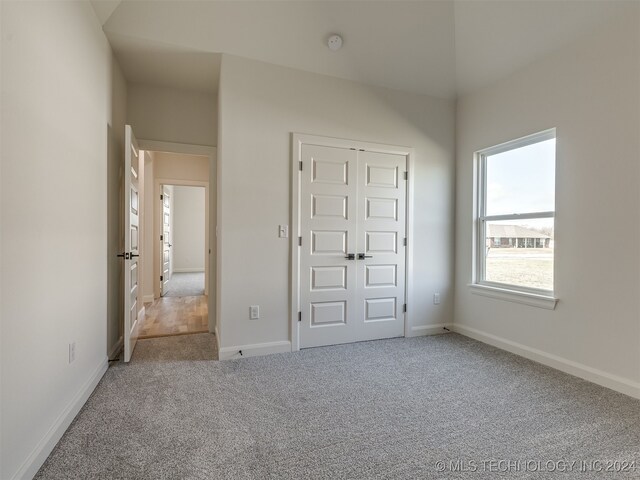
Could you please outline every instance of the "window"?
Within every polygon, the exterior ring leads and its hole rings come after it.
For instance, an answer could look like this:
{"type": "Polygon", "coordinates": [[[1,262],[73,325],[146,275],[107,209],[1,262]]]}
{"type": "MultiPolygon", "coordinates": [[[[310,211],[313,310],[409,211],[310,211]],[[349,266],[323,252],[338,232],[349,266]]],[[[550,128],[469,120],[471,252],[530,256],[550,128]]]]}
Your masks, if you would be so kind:
{"type": "Polygon", "coordinates": [[[554,227],[555,205],[555,129],[553,129],[481,151],[476,153],[478,202],[477,223],[475,285],[513,291],[534,296],[552,297],[554,289],[554,227]]]}

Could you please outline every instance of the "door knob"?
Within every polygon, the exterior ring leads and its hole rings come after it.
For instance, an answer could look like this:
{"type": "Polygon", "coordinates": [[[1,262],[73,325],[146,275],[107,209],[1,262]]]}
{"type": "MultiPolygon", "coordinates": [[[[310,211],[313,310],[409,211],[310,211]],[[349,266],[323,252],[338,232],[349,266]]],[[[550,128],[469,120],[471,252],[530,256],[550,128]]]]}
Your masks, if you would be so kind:
{"type": "Polygon", "coordinates": [[[351,260],[355,260],[355,254],[352,253],[345,255],[345,259],[351,260]]]}
{"type": "Polygon", "coordinates": [[[363,260],[367,258],[372,258],[372,255],[366,255],[363,253],[358,253],[358,258],[359,260],[363,260]]]}

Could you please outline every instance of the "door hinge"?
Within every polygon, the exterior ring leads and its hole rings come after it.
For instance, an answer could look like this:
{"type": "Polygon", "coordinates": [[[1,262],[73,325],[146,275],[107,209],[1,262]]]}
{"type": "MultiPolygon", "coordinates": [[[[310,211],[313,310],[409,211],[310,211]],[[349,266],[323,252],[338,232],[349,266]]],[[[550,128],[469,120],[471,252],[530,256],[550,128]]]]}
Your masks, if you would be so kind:
{"type": "Polygon", "coordinates": [[[163,235],[160,235],[160,240],[163,241],[163,235]]]}
{"type": "Polygon", "coordinates": [[[403,313],[406,313],[407,311],[407,306],[406,302],[403,306],[403,313]]]}
{"type": "Polygon", "coordinates": [[[407,246],[407,239],[405,236],[403,239],[403,246],[407,246]]]}
{"type": "Polygon", "coordinates": [[[162,283],[163,279],[163,276],[160,276],[160,280],[162,283]]]}
{"type": "Polygon", "coordinates": [[[350,150],[357,151],[357,149],[355,148],[350,148],[350,150]]]}
{"type": "Polygon", "coordinates": [[[408,171],[405,171],[404,174],[404,180],[408,180],[408,171]]]}
{"type": "Polygon", "coordinates": [[[302,171],[303,169],[303,162],[301,161],[299,161],[299,171],[302,171]]]}
{"type": "Polygon", "coordinates": [[[163,196],[161,193],[160,198],[162,200],[163,200],[163,196]]]}
{"type": "Polygon", "coordinates": [[[299,246],[302,246],[302,237],[300,235],[299,239],[299,243],[298,241],[299,246]]]}
{"type": "Polygon", "coordinates": [[[302,318],[302,313],[300,310],[298,313],[298,322],[301,322],[302,318]]]}

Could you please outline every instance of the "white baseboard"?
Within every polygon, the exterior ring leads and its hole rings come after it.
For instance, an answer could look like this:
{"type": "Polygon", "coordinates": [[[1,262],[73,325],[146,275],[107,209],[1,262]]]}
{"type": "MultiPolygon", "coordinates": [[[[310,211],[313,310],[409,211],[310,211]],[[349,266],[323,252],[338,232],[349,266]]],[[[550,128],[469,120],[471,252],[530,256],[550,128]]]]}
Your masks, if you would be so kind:
{"type": "Polygon", "coordinates": [[[291,341],[279,341],[277,342],[273,342],[227,347],[219,348],[219,360],[239,359],[245,357],[268,355],[270,354],[291,352],[291,341]],[[242,355],[240,355],[239,351],[242,351],[242,355]]]}
{"type": "Polygon", "coordinates": [[[34,477],[37,472],[54,448],[73,420],[87,400],[108,368],[108,359],[105,357],[82,387],[60,414],[46,434],[38,443],[32,452],[18,470],[11,478],[14,480],[30,479],[34,477]]]}
{"type": "Polygon", "coordinates": [[[123,347],[123,337],[121,336],[108,353],[108,358],[109,360],[113,360],[123,347]]]}
{"type": "Polygon", "coordinates": [[[428,335],[436,335],[449,333],[452,329],[452,324],[433,324],[435,325],[411,326],[409,334],[407,337],[423,336],[428,335]]]}
{"type": "Polygon", "coordinates": [[[172,273],[200,273],[205,271],[204,268],[174,268],[172,273]]]}
{"type": "Polygon", "coordinates": [[[150,295],[144,295],[143,298],[143,303],[150,303],[154,302],[155,298],[156,297],[152,294],[150,295]]]}
{"type": "Polygon", "coordinates": [[[537,349],[533,348],[469,327],[453,323],[451,330],[474,339],[521,356],[572,375],[630,396],[640,399],[640,383],[599,370],[537,349]]]}

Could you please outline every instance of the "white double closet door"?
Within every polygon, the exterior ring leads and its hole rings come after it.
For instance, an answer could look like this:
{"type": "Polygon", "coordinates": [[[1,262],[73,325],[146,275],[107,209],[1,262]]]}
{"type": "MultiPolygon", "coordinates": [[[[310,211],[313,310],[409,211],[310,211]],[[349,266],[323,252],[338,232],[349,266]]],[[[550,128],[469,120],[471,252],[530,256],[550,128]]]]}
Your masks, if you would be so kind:
{"type": "Polygon", "coordinates": [[[299,262],[300,309],[299,336],[301,348],[404,336],[406,214],[406,183],[407,157],[403,155],[303,144],[301,148],[300,197],[299,221],[301,238],[299,262]]]}

